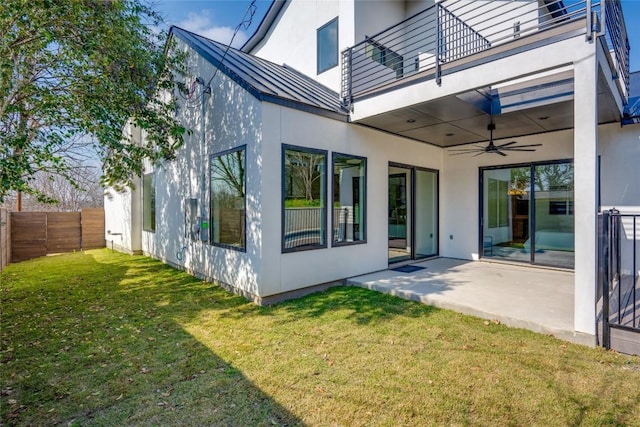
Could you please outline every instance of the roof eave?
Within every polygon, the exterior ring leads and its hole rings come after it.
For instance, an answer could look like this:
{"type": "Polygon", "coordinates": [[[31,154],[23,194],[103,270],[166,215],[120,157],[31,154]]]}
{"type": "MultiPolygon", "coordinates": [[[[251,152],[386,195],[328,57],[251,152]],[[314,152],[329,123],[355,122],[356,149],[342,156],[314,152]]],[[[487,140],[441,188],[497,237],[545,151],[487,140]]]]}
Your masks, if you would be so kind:
{"type": "Polygon", "coordinates": [[[281,98],[277,96],[266,94],[262,94],[259,99],[262,101],[277,105],[286,107],[328,118],[344,122],[348,122],[349,118],[348,114],[344,113],[340,113],[311,105],[294,101],[292,100],[281,98]]]}
{"type": "Polygon", "coordinates": [[[273,0],[266,14],[265,14],[256,31],[243,45],[240,50],[246,53],[250,52],[264,39],[283,9],[288,0],[273,0]]]}

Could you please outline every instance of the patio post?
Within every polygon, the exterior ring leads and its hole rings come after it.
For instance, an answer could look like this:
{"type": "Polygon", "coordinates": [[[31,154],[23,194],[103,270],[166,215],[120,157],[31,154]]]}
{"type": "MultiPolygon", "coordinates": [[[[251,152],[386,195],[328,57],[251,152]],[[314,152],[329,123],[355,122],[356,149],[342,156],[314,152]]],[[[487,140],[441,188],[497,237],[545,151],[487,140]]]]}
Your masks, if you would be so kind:
{"type": "Polygon", "coordinates": [[[597,198],[598,178],[597,173],[598,143],[597,70],[596,45],[592,42],[585,44],[585,51],[574,63],[574,186],[575,266],[574,331],[596,336],[595,330],[597,270],[597,198]]]}

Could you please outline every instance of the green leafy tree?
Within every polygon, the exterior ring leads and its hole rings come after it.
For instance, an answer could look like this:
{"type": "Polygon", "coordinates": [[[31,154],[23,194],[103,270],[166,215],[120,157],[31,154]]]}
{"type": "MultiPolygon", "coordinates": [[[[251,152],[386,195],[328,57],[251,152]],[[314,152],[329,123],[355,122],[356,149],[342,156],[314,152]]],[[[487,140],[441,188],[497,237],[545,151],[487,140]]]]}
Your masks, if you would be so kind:
{"type": "Polygon", "coordinates": [[[4,0],[0,6],[0,202],[12,191],[30,193],[45,201],[48,197],[32,185],[35,175],[42,172],[59,175],[73,183],[73,163],[67,160],[82,151],[92,149],[102,161],[102,185],[120,188],[133,184],[135,178],[141,174],[145,158],[154,161],[172,158],[176,149],[180,146],[185,129],[175,120],[175,104],[169,95],[175,86],[174,78],[182,72],[183,58],[176,54],[165,54],[166,33],[156,31],[162,19],[149,5],[140,0],[4,0]],[[123,127],[128,121],[146,132],[144,143],[134,142],[131,135],[123,134],[123,127]],[[68,141],[85,141],[79,146],[68,141]]]}

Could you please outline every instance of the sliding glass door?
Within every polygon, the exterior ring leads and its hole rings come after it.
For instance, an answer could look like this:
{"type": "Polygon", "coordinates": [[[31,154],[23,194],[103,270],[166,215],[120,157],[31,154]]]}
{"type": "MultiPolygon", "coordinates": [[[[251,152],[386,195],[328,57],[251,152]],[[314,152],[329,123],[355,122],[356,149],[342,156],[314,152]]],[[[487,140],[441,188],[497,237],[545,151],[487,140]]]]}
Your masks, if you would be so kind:
{"type": "Polygon", "coordinates": [[[535,262],[542,264],[574,268],[574,222],[573,163],[564,164],[533,165],[533,169],[535,185],[534,190],[535,209],[534,222],[535,237],[532,252],[535,262]]]}
{"type": "Polygon", "coordinates": [[[437,255],[438,247],[437,213],[438,209],[437,197],[438,179],[437,171],[428,170],[402,165],[390,165],[388,179],[388,250],[389,264],[437,255]]]}
{"type": "Polygon", "coordinates": [[[570,268],[574,266],[573,168],[572,162],[540,163],[506,167],[486,168],[481,171],[482,194],[481,237],[481,251],[482,257],[570,268]]]}
{"type": "Polygon", "coordinates": [[[433,171],[415,169],[414,175],[415,179],[415,208],[414,223],[415,235],[414,244],[415,258],[422,258],[437,255],[438,250],[437,229],[437,173],[433,171]]]}
{"type": "Polygon", "coordinates": [[[410,190],[411,176],[410,169],[399,167],[390,167],[388,181],[388,245],[389,263],[398,262],[411,259],[412,250],[409,227],[411,219],[409,205],[411,202],[410,196],[411,194],[410,190]]]}

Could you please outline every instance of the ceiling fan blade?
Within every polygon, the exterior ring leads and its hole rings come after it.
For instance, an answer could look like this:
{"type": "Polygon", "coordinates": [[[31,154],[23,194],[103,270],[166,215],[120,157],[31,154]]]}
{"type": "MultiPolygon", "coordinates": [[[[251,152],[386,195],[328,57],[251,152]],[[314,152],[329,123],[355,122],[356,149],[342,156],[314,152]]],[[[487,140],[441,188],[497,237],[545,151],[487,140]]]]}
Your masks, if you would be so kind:
{"type": "Polygon", "coordinates": [[[484,151],[480,152],[476,154],[475,154],[471,157],[476,157],[486,153],[487,152],[484,151]]]}
{"type": "Polygon", "coordinates": [[[531,152],[535,152],[536,150],[537,149],[525,148],[505,148],[502,150],[507,151],[516,151],[531,152]]]}
{"type": "Polygon", "coordinates": [[[448,151],[471,151],[484,150],[486,147],[475,145],[471,146],[476,148],[472,148],[454,149],[448,149],[448,151]]]}
{"type": "Polygon", "coordinates": [[[508,147],[511,148],[518,148],[533,147],[542,146],[542,144],[525,144],[523,145],[519,145],[512,147],[508,147]]]}
{"type": "Polygon", "coordinates": [[[474,153],[479,152],[479,154],[483,154],[484,152],[484,150],[474,150],[470,151],[467,151],[455,153],[451,153],[448,155],[452,156],[461,155],[470,154],[474,153]]]}
{"type": "Polygon", "coordinates": [[[499,148],[510,146],[510,145],[515,144],[518,142],[516,141],[510,141],[512,142],[507,142],[507,143],[496,146],[499,148]]]}
{"type": "Polygon", "coordinates": [[[494,152],[502,156],[507,156],[507,154],[502,152],[502,151],[497,150],[494,152]]]}

